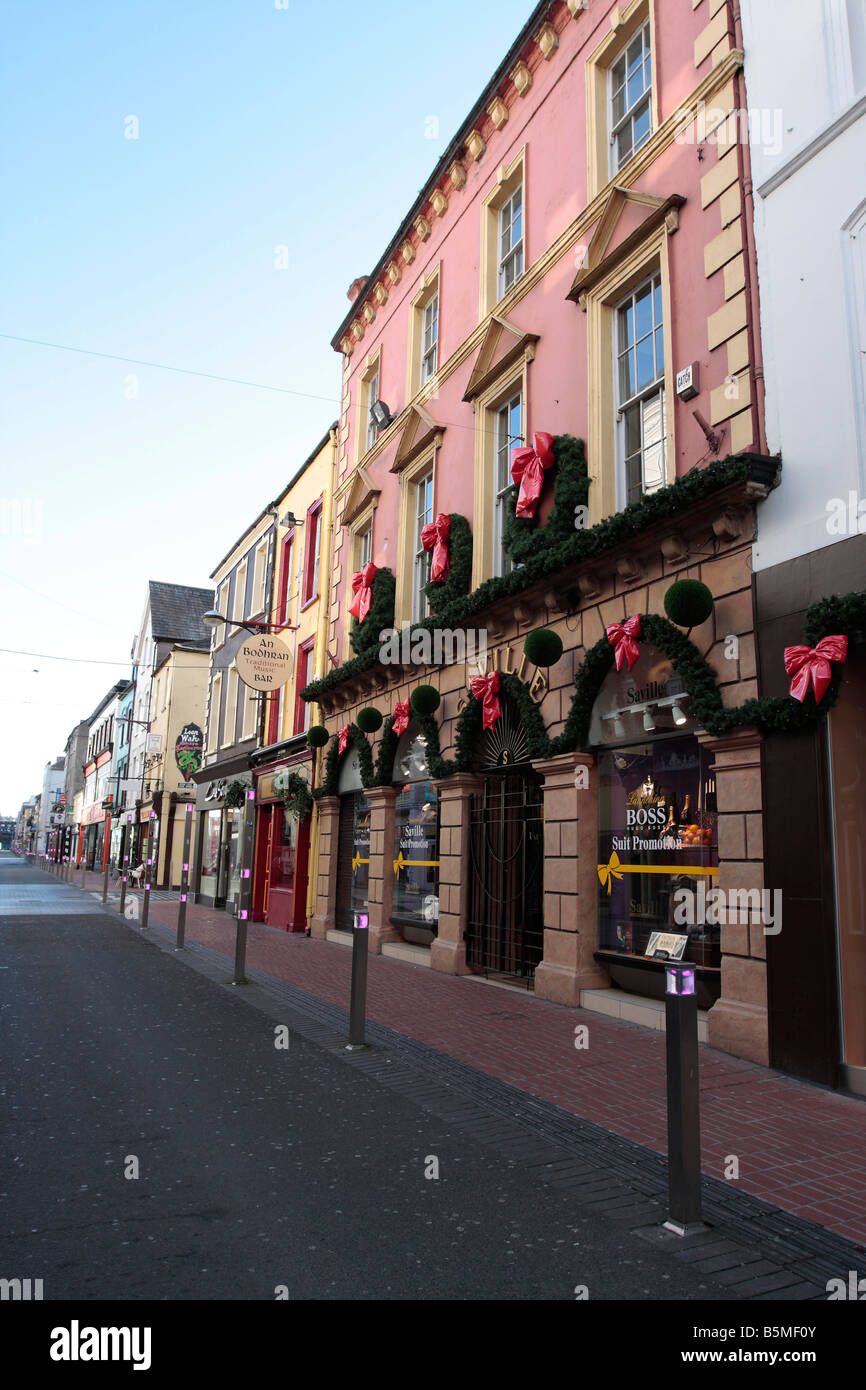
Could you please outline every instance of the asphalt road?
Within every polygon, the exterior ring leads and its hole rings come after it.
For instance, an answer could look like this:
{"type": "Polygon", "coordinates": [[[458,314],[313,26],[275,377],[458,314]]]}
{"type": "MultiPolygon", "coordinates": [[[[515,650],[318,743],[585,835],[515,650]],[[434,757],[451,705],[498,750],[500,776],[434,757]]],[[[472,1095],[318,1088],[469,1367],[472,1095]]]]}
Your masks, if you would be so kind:
{"type": "Polygon", "coordinates": [[[274,1047],[279,1005],[271,1015],[144,939],[138,929],[99,909],[93,899],[3,852],[0,871],[0,1278],[42,1278],[45,1300],[274,1300],[281,1285],[290,1299],[574,1300],[576,1286],[585,1286],[589,1299],[732,1299],[730,1291],[597,1214],[582,1213],[566,1194],[528,1176],[520,1162],[472,1139],[295,1032],[287,1050],[274,1047]],[[438,1159],[439,1178],[427,1178],[431,1157],[438,1159]]]}

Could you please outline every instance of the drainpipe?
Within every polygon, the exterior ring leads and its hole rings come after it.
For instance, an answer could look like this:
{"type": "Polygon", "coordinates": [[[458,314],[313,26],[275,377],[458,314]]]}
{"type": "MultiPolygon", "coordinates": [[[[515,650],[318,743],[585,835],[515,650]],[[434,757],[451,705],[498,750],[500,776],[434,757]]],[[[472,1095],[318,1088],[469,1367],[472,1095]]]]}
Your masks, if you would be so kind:
{"type": "MultiPolygon", "coordinates": [[[[747,328],[751,368],[755,391],[755,405],[759,452],[765,454],[769,452],[766,434],[765,401],[765,388],[759,310],[759,290],[756,271],[757,257],[754,219],[755,215],[754,194],[749,145],[737,138],[736,144],[740,185],[743,191],[744,256],[745,286],[747,298],[747,328]]],[[[744,72],[741,68],[734,76],[736,112],[747,110],[744,72]]],[[[739,0],[732,0],[732,7],[736,47],[744,51],[742,23],[739,0]]],[[[738,136],[741,127],[737,116],[738,136]]]]}
{"type": "MultiPolygon", "coordinates": [[[[308,933],[316,902],[318,879],[319,835],[319,819],[317,802],[314,802],[309,863],[306,913],[308,933]]],[[[331,475],[328,502],[327,549],[329,577],[332,571],[335,506],[335,495],[337,482],[338,430],[336,425],[330,429],[331,459],[331,475]]],[[[319,626],[315,645],[314,671],[324,675],[326,658],[330,603],[330,586],[329,582],[327,603],[323,604],[319,619],[319,626]]],[[[320,759],[325,755],[322,749],[314,749],[312,760],[312,789],[316,788],[316,776],[320,759]]],[[[317,703],[314,708],[319,711],[317,703]]]]}

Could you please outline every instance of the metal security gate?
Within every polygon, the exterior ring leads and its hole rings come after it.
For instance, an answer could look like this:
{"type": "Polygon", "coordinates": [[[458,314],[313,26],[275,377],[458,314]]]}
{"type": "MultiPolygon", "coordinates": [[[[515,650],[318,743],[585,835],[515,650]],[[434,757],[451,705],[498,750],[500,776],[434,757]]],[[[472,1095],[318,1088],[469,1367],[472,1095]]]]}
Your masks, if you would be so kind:
{"type": "Polygon", "coordinates": [[[469,915],[466,932],[467,964],[474,973],[506,976],[531,985],[535,969],[543,956],[543,869],[544,849],[542,781],[531,769],[488,774],[483,792],[472,795],[470,807],[470,870],[469,915]]]}

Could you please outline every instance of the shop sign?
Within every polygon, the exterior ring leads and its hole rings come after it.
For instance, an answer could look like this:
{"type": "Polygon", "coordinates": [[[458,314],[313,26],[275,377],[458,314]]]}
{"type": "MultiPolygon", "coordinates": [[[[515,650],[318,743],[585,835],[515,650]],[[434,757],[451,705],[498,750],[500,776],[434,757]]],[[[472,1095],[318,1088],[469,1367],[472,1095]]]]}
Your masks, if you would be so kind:
{"type": "MultiPolygon", "coordinates": [[[[518,660],[513,644],[506,644],[487,650],[483,666],[481,660],[467,661],[465,668],[465,682],[467,690],[471,691],[471,682],[473,678],[497,671],[501,674],[511,674],[522,680],[526,680],[527,659],[525,654],[521,649],[518,660]]],[[[546,674],[536,666],[534,674],[529,682],[529,694],[534,703],[541,705],[548,690],[548,682],[546,674]]],[[[457,706],[458,715],[466,706],[467,700],[462,696],[457,706]]]]}
{"type": "Polygon", "coordinates": [[[147,737],[147,752],[150,754],[158,754],[162,752],[163,744],[163,735],[160,733],[150,733],[147,737]]]}
{"type": "Polygon", "coordinates": [[[291,677],[292,657],[290,648],[278,633],[250,637],[239,645],[235,658],[238,675],[246,685],[258,690],[271,690],[284,686],[291,677]]]}
{"type": "Polygon", "coordinates": [[[291,767],[283,767],[260,775],[257,780],[257,798],[259,802],[283,799],[288,791],[288,779],[290,771],[299,774],[310,785],[310,772],[309,765],[304,763],[291,767]]]}
{"type": "Polygon", "coordinates": [[[203,765],[204,749],[204,737],[202,729],[194,723],[188,723],[183,727],[176,740],[175,747],[175,759],[178,769],[183,774],[187,781],[191,780],[193,774],[199,771],[203,765]]]}
{"type": "Polygon", "coordinates": [[[227,783],[226,779],[218,779],[209,783],[205,795],[205,801],[208,802],[222,800],[226,793],[227,787],[227,783]]]}

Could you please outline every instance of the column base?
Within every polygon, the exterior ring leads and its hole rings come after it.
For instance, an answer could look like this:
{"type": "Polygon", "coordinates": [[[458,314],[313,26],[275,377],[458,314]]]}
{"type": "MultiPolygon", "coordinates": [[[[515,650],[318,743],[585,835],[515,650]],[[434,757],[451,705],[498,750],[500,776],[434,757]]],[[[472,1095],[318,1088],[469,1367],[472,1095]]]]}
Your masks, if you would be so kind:
{"type": "Polygon", "coordinates": [[[712,1007],[708,1014],[708,1042],[711,1047],[765,1066],[769,1066],[769,1034],[767,1009],[763,1006],[743,1003],[723,998],[712,1007]]]}
{"type": "Polygon", "coordinates": [[[432,969],[454,975],[465,975],[471,973],[466,963],[466,949],[464,941],[455,942],[437,937],[430,946],[430,963],[432,969]]]}
{"type": "Polygon", "coordinates": [[[335,923],[333,916],[322,914],[314,914],[310,920],[310,934],[311,938],[325,940],[328,931],[334,928],[335,923]]]}
{"type": "Polygon", "coordinates": [[[610,987],[610,978],[601,967],[583,968],[561,963],[543,961],[536,967],[534,992],[536,997],[555,1003],[576,1007],[580,1005],[580,995],[583,990],[606,988],[610,987]]]}

